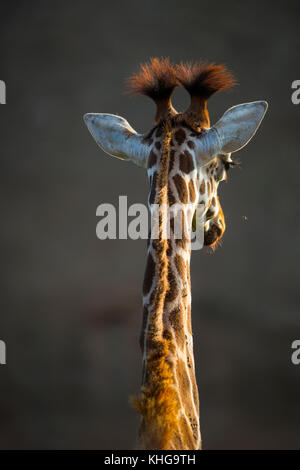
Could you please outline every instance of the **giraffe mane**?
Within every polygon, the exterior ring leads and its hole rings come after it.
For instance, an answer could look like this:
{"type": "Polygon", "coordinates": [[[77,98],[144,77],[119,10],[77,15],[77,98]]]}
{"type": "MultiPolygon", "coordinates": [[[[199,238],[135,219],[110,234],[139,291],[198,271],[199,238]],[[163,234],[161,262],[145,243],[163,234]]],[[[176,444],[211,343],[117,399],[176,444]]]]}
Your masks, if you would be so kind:
{"type": "MultiPolygon", "coordinates": [[[[168,241],[163,235],[163,216],[162,211],[159,211],[159,236],[156,243],[157,259],[157,275],[159,280],[155,294],[153,305],[154,305],[153,309],[156,316],[161,315],[162,317],[165,298],[167,292],[169,288],[168,275],[168,260],[166,254],[168,247],[168,241]]],[[[164,125],[164,130],[163,141],[160,164],[158,176],[157,193],[155,203],[159,208],[167,207],[168,203],[168,181],[170,157],[170,144],[172,136],[172,124],[169,118],[164,125]]]]}

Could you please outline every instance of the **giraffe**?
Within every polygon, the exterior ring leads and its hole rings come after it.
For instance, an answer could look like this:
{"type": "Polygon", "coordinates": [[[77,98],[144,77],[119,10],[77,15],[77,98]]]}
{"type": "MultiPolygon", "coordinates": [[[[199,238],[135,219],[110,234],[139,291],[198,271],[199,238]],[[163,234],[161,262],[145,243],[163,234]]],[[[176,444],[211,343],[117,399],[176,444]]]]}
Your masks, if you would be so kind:
{"type": "Polygon", "coordinates": [[[143,315],[140,342],[143,358],[142,387],[139,395],[131,400],[141,416],[139,434],[139,448],[154,450],[197,450],[202,448],[200,425],[198,390],[195,373],[191,316],[191,287],[190,272],[191,246],[190,231],[185,229],[194,226],[202,228],[204,235],[204,245],[214,248],[221,239],[225,230],[225,220],[218,194],[219,183],[226,179],[230,168],[236,166],[230,155],[243,148],[255,134],[267,110],[267,104],[264,100],[233,106],[211,127],[206,103],[212,94],[231,87],[235,84],[234,77],[225,66],[205,63],[182,63],[175,65],[167,59],[152,58],[148,63],[141,65],[139,72],[129,79],[130,91],[150,97],[156,104],[155,123],[147,134],[138,134],[123,117],[107,114],[89,113],[84,116],[87,127],[98,144],[105,152],[120,159],[130,161],[147,170],[150,187],[148,200],[150,211],[155,207],[171,209],[175,205],[181,207],[180,219],[182,223],[181,237],[175,236],[175,215],[167,216],[164,210],[160,210],[157,218],[158,236],[154,237],[149,233],[146,268],[143,285],[143,315]],[[171,103],[171,96],[177,85],[185,88],[190,95],[191,100],[188,110],[178,113],[171,103]],[[199,205],[202,209],[200,222],[195,219],[195,211],[199,205]],[[166,237],[165,227],[170,223],[166,237]]]}

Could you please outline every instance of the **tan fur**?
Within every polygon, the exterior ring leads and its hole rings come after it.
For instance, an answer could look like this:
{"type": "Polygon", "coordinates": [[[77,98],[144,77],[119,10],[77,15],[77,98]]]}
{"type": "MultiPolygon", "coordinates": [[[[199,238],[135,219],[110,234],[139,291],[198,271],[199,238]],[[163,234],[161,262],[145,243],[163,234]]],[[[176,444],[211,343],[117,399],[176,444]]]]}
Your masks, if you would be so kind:
{"type": "Polygon", "coordinates": [[[140,396],[132,398],[132,404],[142,416],[143,420],[141,425],[140,434],[140,447],[144,449],[159,450],[168,450],[170,442],[179,423],[179,412],[180,408],[176,390],[174,386],[174,379],[171,366],[167,361],[169,346],[167,340],[162,340],[157,348],[150,353],[147,361],[148,377],[146,386],[142,387],[140,396]]]}

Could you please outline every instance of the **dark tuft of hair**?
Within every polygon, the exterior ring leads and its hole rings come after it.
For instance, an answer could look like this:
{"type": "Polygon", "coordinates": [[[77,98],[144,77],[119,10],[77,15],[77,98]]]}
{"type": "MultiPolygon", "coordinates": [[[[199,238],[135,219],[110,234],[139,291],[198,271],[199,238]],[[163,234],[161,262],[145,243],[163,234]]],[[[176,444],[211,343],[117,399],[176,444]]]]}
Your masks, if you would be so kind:
{"type": "Polygon", "coordinates": [[[176,68],[176,76],[180,84],[189,92],[191,96],[197,96],[207,100],[213,93],[230,88],[236,84],[236,81],[233,75],[227,68],[225,65],[216,65],[213,63],[210,64],[199,62],[192,65],[191,63],[180,63],[176,68]]]}
{"type": "Polygon", "coordinates": [[[129,89],[127,93],[140,94],[145,95],[151,98],[155,101],[158,101],[162,99],[168,99],[177,85],[176,73],[175,68],[170,62],[168,58],[151,58],[149,62],[140,65],[140,69],[138,73],[128,78],[129,89]]]}

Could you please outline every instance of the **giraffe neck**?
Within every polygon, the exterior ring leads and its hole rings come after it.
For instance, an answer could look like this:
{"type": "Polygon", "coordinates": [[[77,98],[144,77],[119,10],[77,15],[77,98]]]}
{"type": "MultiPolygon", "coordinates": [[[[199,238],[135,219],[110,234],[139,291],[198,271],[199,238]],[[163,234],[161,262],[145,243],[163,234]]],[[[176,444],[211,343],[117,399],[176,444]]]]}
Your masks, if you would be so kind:
{"type": "MultiPolygon", "coordinates": [[[[195,376],[191,320],[190,243],[184,236],[176,240],[174,233],[174,217],[171,221],[170,235],[168,239],[162,237],[163,223],[163,214],[159,212],[159,234],[158,239],[149,240],[147,264],[143,292],[144,311],[142,332],[140,340],[143,353],[143,376],[141,397],[135,404],[142,415],[141,434],[143,446],[150,449],[199,449],[201,445],[199,425],[199,412],[198,393],[195,376]]],[[[171,121],[167,120],[162,135],[157,131],[150,158],[148,171],[152,187],[150,195],[150,204],[154,202],[159,205],[171,205],[175,202],[185,203],[189,202],[196,203],[195,190],[196,178],[195,163],[191,155],[190,165],[186,166],[186,154],[183,174],[181,169],[182,131],[172,131],[171,121]]],[[[187,223],[192,224],[190,219],[187,223]]]]}

